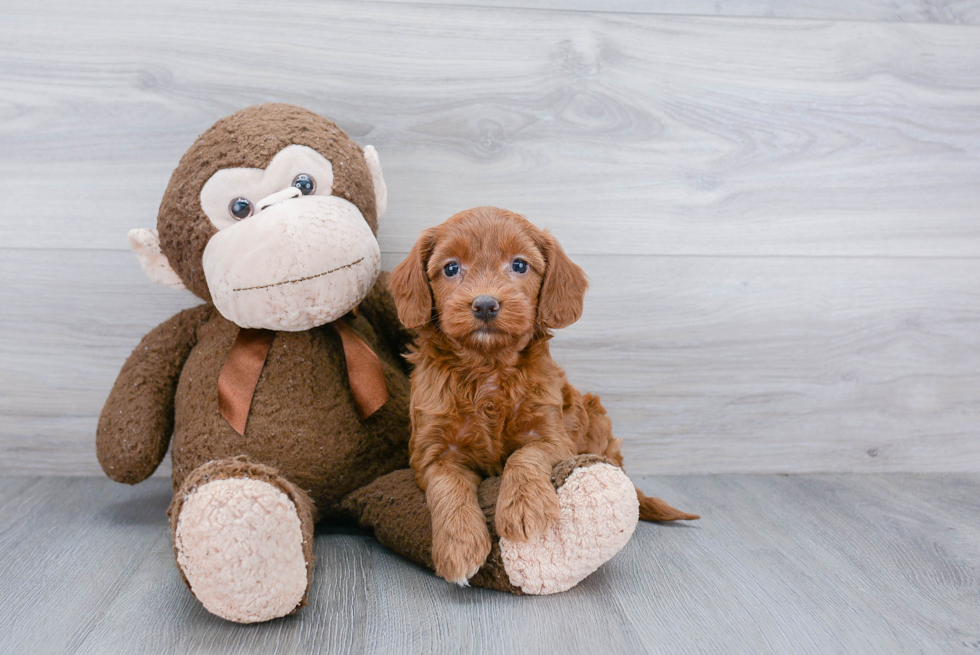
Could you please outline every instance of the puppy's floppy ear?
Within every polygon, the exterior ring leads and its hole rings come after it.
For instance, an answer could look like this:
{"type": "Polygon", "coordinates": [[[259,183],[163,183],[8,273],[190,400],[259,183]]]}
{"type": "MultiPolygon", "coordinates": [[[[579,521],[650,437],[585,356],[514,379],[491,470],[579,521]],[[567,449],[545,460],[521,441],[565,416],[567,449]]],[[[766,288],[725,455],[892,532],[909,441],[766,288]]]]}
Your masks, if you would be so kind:
{"type": "Polygon", "coordinates": [[[537,313],[538,322],[548,328],[563,328],[577,321],[582,316],[585,291],[589,285],[584,271],[577,265],[571,261],[555,238],[547,232],[538,229],[536,239],[546,261],[546,268],[539,294],[537,313]]]}
{"type": "Polygon", "coordinates": [[[435,239],[436,228],[431,228],[423,232],[406,259],[394,268],[390,276],[390,287],[397,309],[399,319],[408,329],[416,329],[431,319],[433,300],[426,269],[435,239]]]}

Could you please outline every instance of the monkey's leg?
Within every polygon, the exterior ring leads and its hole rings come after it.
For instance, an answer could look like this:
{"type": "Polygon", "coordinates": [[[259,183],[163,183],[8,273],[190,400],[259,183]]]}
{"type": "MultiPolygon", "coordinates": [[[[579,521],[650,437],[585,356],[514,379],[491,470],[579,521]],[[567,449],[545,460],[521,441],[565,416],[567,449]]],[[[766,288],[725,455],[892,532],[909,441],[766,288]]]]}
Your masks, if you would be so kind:
{"type": "MultiPolygon", "coordinates": [[[[408,559],[434,571],[432,555],[432,530],[430,513],[425,501],[425,493],[418,487],[412,469],[402,469],[386,475],[348,495],[343,502],[343,510],[363,528],[371,529],[379,542],[408,559]]],[[[483,566],[476,575],[469,580],[469,584],[520,594],[522,590],[510,584],[500,556],[500,547],[494,524],[494,510],[499,483],[499,477],[483,481],[478,492],[479,501],[485,515],[492,542],[491,552],[483,566]]]]}
{"type": "Polygon", "coordinates": [[[304,606],[313,571],[313,504],[306,493],[278,474],[275,468],[253,462],[243,457],[212,461],[197,468],[187,477],[175,496],[168,511],[177,563],[183,579],[208,611],[228,620],[243,623],[261,622],[289,614],[304,606]]]}
{"type": "MultiPolygon", "coordinates": [[[[632,484],[621,469],[596,456],[582,455],[561,462],[554,468],[552,476],[561,508],[558,522],[545,534],[524,543],[501,540],[495,531],[495,508],[501,478],[484,479],[478,493],[492,539],[491,552],[485,564],[469,582],[473,585],[519,594],[550,594],[570,589],[615,555],[628,541],[638,521],[638,500],[632,484]]],[[[423,492],[418,488],[412,470],[405,469],[391,473],[352,493],[344,502],[345,510],[364,527],[372,529],[380,542],[407,558],[433,570],[431,543],[431,523],[423,492]]]]}

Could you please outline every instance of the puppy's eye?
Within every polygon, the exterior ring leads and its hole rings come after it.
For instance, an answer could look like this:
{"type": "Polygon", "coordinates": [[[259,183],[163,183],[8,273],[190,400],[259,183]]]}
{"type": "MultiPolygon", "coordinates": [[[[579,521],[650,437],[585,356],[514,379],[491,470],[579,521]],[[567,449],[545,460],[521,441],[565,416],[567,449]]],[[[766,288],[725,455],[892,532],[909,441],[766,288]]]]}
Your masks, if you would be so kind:
{"type": "Polygon", "coordinates": [[[526,273],[528,269],[528,266],[527,262],[519,258],[513,261],[512,266],[512,271],[522,274],[526,273]]]}
{"type": "Polygon", "coordinates": [[[458,263],[454,262],[448,262],[444,267],[444,272],[447,277],[452,277],[458,274],[460,271],[458,263]]]}
{"type": "Polygon", "coordinates": [[[291,185],[300,190],[301,194],[305,196],[313,194],[316,189],[316,182],[314,178],[308,174],[302,173],[294,178],[291,185]]]}
{"type": "Polygon", "coordinates": [[[231,215],[237,220],[242,220],[252,215],[253,211],[253,205],[247,198],[240,197],[231,201],[228,208],[231,215]]]}

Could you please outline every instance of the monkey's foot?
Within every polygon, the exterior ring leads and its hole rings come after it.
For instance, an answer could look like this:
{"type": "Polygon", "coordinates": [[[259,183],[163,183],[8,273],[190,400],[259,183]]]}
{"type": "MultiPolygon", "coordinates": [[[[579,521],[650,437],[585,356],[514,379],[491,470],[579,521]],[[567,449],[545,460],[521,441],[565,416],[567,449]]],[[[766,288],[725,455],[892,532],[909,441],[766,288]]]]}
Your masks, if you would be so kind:
{"type": "Polygon", "coordinates": [[[260,622],[287,615],[302,605],[308,584],[308,562],[304,552],[304,534],[296,506],[287,494],[269,482],[245,477],[213,480],[184,491],[174,534],[177,562],[192,591],[208,611],[228,620],[243,623],[260,622]]]}
{"type": "Polygon", "coordinates": [[[600,457],[583,455],[565,461],[554,467],[553,478],[559,499],[560,511],[558,522],[542,535],[526,542],[518,542],[500,538],[500,555],[511,584],[528,594],[543,595],[568,590],[597,569],[622,549],[631,537],[638,521],[639,509],[636,492],[632,483],[623,471],[600,457]]]}

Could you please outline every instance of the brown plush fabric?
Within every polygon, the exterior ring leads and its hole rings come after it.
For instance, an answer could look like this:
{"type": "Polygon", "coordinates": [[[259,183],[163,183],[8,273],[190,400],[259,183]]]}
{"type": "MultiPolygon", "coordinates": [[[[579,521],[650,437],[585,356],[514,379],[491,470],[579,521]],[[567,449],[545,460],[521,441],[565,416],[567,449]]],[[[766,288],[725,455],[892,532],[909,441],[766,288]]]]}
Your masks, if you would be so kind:
{"type": "MultiPolygon", "coordinates": [[[[397,311],[390,292],[390,273],[382,272],[374,287],[360,304],[358,310],[359,315],[363,315],[375,329],[378,337],[384,341],[392,352],[405,353],[414,339],[414,333],[403,326],[397,317],[397,311]]],[[[407,374],[411,373],[411,366],[404,357],[399,357],[399,367],[407,374]]]]}
{"type": "Polygon", "coordinates": [[[208,241],[217,231],[204,214],[200,204],[200,189],[216,171],[227,168],[265,168],[276,154],[288,145],[304,145],[314,149],[332,162],[334,175],[332,195],[347,199],[359,209],[375,234],[378,226],[375,194],[371,175],[361,149],[334,122],[301,108],[286,104],[266,104],[247,108],[221,119],[199,137],[182,158],[172,176],[159,210],[157,223],[162,251],[187,288],[204,300],[211,300],[200,259],[208,241]]]}
{"type": "MultiPolygon", "coordinates": [[[[393,470],[407,466],[409,383],[403,353],[411,336],[398,323],[384,275],[363,300],[359,317],[348,322],[351,329],[378,355],[391,398],[365,421],[359,419],[353,403],[341,339],[330,325],[299,332],[277,332],[255,388],[244,435],[238,434],[218,412],[217,379],[239,330],[210,304],[182,312],[148,334],[126,362],[104,407],[97,438],[99,458],[108,476],[132,484],[150,475],[164,456],[172,432],[175,491],[202,463],[244,455],[272,467],[309,494],[315,505],[315,519],[335,513],[340,500],[348,493],[393,470]]],[[[158,228],[162,250],[186,286],[202,298],[210,299],[200,259],[209,238],[217,232],[200,207],[200,189],[219,168],[265,167],[280,150],[295,143],[313,148],[332,162],[334,170],[333,194],[353,202],[375,232],[377,224],[373,181],[360,147],[331,121],[296,106],[274,104],[251,107],[218,121],[191,146],[173,174],[159,211],[158,228]]]]}
{"type": "Polygon", "coordinates": [[[97,429],[96,447],[99,461],[107,476],[120,483],[135,484],[150,476],[165,456],[174,428],[174,402],[176,389],[184,364],[197,341],[197,329],[216,313],[211,305],[202,305],[182,311],[158,326],[144,337],[125,363],[102,410],[97,429]]]}
{"type": "Polygon", "coordinates": [[[501,556],[500,541],[496,526],[496,508],[501,482],[501,477],[497,476],[482,481],[478,491],[478,499],[486,519],[492,542],[491,551],[485,563],[477,573],[469,582],[474,586],[494,589],[520,595],[524,593],[520,588],[511,584],[501,556]]]}
{"type": "Polygon", "coordinates": [[[571,458],[557,464],[552,471],[552,482],[556,490],[560,489],[564,484],[567,478],[575,469],[599,463],[607,463],[616,466],[620,466],[609,459],[603,456],[592,454],[583,454],[571,458]]]}
{"type": "Polygon", "coordinates": [[[217,378],[239,329],[215,312],[209,321],[199,327],[197,345],[187,359],[177,388],[175,403],[176,418],[173,441],[173,477],[176,490],[188,475],[204,462],[244,455],[273,467],[310,494],[316,506],[316,520],[335,513],[343,496],[391,471],[407,466],[409,383],[399,363],[400,354],[391,351],[378,336],[364,313],[348,324],[380,356],[390,397],[384,406],[363,422],[358,418],[347,378],[347,369],[340,337],[329,325],[302,332],[277,332],[256,387],[244,435],[238,435],[217,410],[217,378]]]}
{"type": "MultiPolygon", "coordinates": [[[[237,478],[248,478],[268,483],[285,493],[295,505],[300,522],[303,538],[302,548],[304,557],[307,563],[307,592],[312,580],[314,565],[313,542],[314,533],[313,504],[309,496],[295,485],[281,476],[274,468],[253,462],[245,456],[239,456],[234,458],[209,462],[197,468],[191,475],[186,478],[178,493],[175,494],[167,511],[174,548],[175,560],[178,554],[175,537],[181,508],[185,499],[199,487],[213,481],[237,478]]],[[[190,584],[178,565],[181,578],[190,589],[190,584]]],[[[307,597],[305,593],[303,599],[294,611],[305,605],[307,597]]]]}
{"type": "Polygon", "coordinates": [[[388,327],[389,342],[382,340],[369,319],[395,312],[389,296],[381,289],[370,292],[372,312],[363,312],[348,325],[380,356],[390,397],[387,403],[364,422],[358,418],[350,391],[341,339],[329,325],[303,332],[277,332],[255,391],[244,436],[237,434],[218,411],[217,379],[239,329],[207,305],[183,311],[148,334],[127,360],[104,407],[97,434],[97,453],[105,473],[115,480],[133,485],[149,476],[162,460],[173,432],[173,478],[176,491],[191,472],[208,461],[245,455],[276,468],[310,495],[316,505],[316,519],[336,513],[339,502],[348,493],[389,472],[407,466],[409,384],[401,354],[390,347],[400,345],[388,327]]]}
{"type": "Polygon", "coordinates": [[[428,568],[433,568],[431,556],[431,523],[423,492],[419,488],[410,469],[405,468],[386,475],[348,495],[343,501],[342,508],[346,515],[356,520],[362,528],[373,530],[375,537],[382,543],[407,558],[428,568]]]}
{"type": "MultiPolygon", "coordinates": [[[[431,553],[432,539],[431,517],[425,501],[425,495],[418,486],[412,469],[404,469],[386,475],[349,495],[342,504],[345,513],[356,520],[361,527],[372,530],[378,541],[406,558],[432,570],[434,566],[431,553]]],[[[496,500],[499,491],[500,477],[483,480],[479,490],[480,503],[485,515],[493,543],[491,552],[485,564],[470,581],[470,585],[521,594],[519,589],[510,584],[500,554],[499,540],[494,525],[496,500]]]]}
{"type": "MultiPolygon", "coordinates": [[[[286,492],[300,513],[306,561],[312,561],[312,526],[318,519],[338,513],[343,497],[394,470],[407,468],[409,368],[402,356],[412,335],[399,324],[384,274],[361,302],[359,316],[347,320],[351,331],[377,354],[389,393],[388,401],[364,421],[357,417],[340,337],[330,324],[299,332],[276,332],[254,390],[244,434],[238,434],[219,413],[218,377],[240,328],[221,315],[211,303],[181,312],[149,333],[126,361],[104,406],[97,433],[98,458],[109,477],[132,485],[148,477],[157,468],[172,440],[174,500],[169,512],[175,529],[186,491],[211,480],[237,477],[264,480],[286,492]]],[[[332,162],[334,171],[332,193],[353,203],[376,234],[377,222],[373,180],[360,147],[332,122],[300,108],[287,105],[267,105],[248,108],[219,121],[195,142],[174,172],[160,208],[158,228],[162,251],[187,288],[209,302],[210,298],[201,260],[206,244],[217,231],[200,208],[201,187],[218,169],[238,167],[264,168],[283,147],[296,144],[312,147],[332,162]]]]}
{"type": "MultiPolygon", "coordinates": [[[[424,494],[418,486],[412,470],[406,469],[393,472],[354,492],[345,499],[342,506],[343,511],[363,528],[371,530],[380,542],[397,553],[431,570],[434,566],[431,553],[432,541],[431,519],[424,494]]],[[[511,584],[501,557],[499,537],[495,525],[495,512],[501,477],[484,478],[479,488],[478,496],[492,540],[491,552],[485,564],[468,582],[472,585],[522,595],[521,589],[511,584]]],[[[607,458],[594,455],[580,455],[562,461],[553,468],[552,479],[555,489],[559,489],[573,470],[599,463],[611,463],[607,458]]]]}

